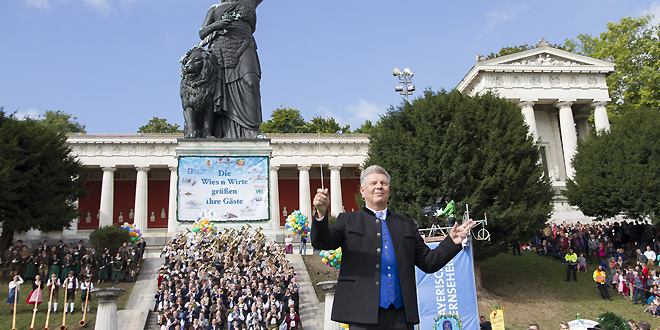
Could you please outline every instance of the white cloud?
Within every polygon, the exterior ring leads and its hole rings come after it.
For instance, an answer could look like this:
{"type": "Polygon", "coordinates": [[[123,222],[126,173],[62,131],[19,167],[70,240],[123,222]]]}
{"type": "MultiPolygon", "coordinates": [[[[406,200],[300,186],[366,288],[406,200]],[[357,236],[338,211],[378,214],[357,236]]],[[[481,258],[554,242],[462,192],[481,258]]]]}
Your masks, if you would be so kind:
{"type": "Polygon", "coordinates": [[[29,109],[24,110],[20,109],[16,111],[16,117],[19,119],[31,118],[32,119],[37,119],[41,112],[40,110],[33,108],[29,109]]]}
{"type": "Polygon", "coordinates": [[[50,1],[48,0],[24,0],[28,5],[41,9],[46,9],[50,7],[50,1]]]}
{"type": "Polygon", "coordinates": [[[105,13],[109,12],[111,10],[111,6],[110,5],[109,0],[84,0],[85,4],[90,7],[100,12],[105,13]]]}
{"type": "Polygon", "coordinates": [[[516,5],[514,6],[510,5],[505,8],[501,8],[498,10],[494,10],[486,13],[486,27],[485,25],[486,30],[490,30],[500,24],[504,23],[513,19],[522,11],[528,7],[524,6],[516,5]]]}
{"type": "Polygon", "coordinates": [[[660,2],[655,2],[653,3],[652,3],[649,9],[642,10],[641,15],[645,15],[650,14],[654,15],[654,17],[651,21],[651,25],[652,24],[656,26],[660,23],[660,2]]]}
{"type": "Polygon", "coordinates": [[[351,105],[347,106],[346,111],[352,116],[348,121],[351,125],[352,128],[359,128],[366,120],[370,120],[374,125],[379,119],[380,115],[384,114],[389,106],[373,103],[363,99],[359,99],[356,103],[351,105]]]}

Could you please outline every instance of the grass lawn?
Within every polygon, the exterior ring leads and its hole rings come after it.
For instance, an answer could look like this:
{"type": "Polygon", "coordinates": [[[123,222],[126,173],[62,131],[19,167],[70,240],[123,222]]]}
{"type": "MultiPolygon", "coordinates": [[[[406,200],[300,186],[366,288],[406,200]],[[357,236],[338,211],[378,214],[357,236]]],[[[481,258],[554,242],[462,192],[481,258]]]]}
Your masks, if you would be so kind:
{"type": "MultiPolygon", "coordinates": [[[[507,329],[526,329],[530,323],[538,323],[542,329],[559,329],[559,321],[570,321],[575,319],[578,312],[583,318],[595,320],[599,314],[610,311],[620,315],[627,319],[632,318],[638,322],[643,320],[648,322],[654,327],[660,327],[660,319],[654,318],[648,313],[643,313],[645,306],[633,305],[629,299],[610,291],[613,301],[602,300],[598,289],[591,276],[596,265],[588,265],[588,273],[578,273],[578,282],[566,282],[566,265],[549,257],[541,257],[530,251],[523,251],[521,256],[514,256],[510,254],[502,254],[481,263],[483,287],[493,296],[488,299],[478,297],[479,314],[488,317],[492,305],[499,304],[504,307],[505,325],[507,329]]],[[[303,256],[312,284],[336,278],[338,272],[321,262],[321,257],[317,255],[303,256]]],[[[320,301],[324,300],[322,290],[315,288],[320,301]]]]}
{"type": "Polygon", "coordinates": [[[610,311],[629,319],[648,322],[654,327],[660,327],[660,319],[653,318],[651,314],[643,312],[645,308],[640,305],[633,305],[630,300],[610,290],[613,301],[602,300],[598,289],[591,276],[596,265],[588,265],[588,272],[578,273],[578,282],[566,282],[566,265],[550,257],[542,257],[531,251],[523,251],[521,256],[514,256],[510,254],[503,254],[481,263],[483,285],[494,297],[490,299],[478,299],[479,314],[488,316],[491,310],[490,305],[499,304],[504,307],[505,325],[507,329],[526,329],[531,322],[538,323],[542,329],[558,329],[560,320],[570,321],[575,319],[578,312],[583,318],[595,320],[599,314],[610,311]]]}
{"type": "MultiPolygon", "coordinates": [[[[76,293],[74,316],[67,313],[65,323],[67,329],[94,329],[95,319],[96,315],[97,301],[93,296],[90,300],[90,313],[87,313],[85,320],[86,324],[84,328],[78,324],[82,320],[80,291],[76,293]]],[[[19,296],[16,320],[16,329],[21,330],[29,330],[32,319],[32,311],[33,305],[26,304],[27,295],[32,291],[32,285],[27,283],[23,283],[19,292],[19,296]]],[[[3,280],[0,286],[0,297],[4,306],[0,311],[0,329],[12,329],[12,314],[9,313],[9,306],[5,305],[8,293],[8,282],[3,280]]],[[[59,289],[59,294],[58,315],[51,312],[48,329],[59,329],[63,322],[64,294],[65,289],[59,289]]],[[[44,290],[43,297],[44,303],[40,304],[39,310],[35,317],[34,328],[40,330],[44,328],[45,324],[47,308],[47,304],[50,292],[44,290]]],[[[118,309],[124,309],[127,303],[134,285],[134,283],[125,283],[121,282],[115,286],[128,290],[118,298],[118,309]]],[[[107,287],[113,286],[111,282],[98,285],[94,284],[94,288],[107,287]]],[[[90,296],[95,295],[91,292],[90,296]]]]}

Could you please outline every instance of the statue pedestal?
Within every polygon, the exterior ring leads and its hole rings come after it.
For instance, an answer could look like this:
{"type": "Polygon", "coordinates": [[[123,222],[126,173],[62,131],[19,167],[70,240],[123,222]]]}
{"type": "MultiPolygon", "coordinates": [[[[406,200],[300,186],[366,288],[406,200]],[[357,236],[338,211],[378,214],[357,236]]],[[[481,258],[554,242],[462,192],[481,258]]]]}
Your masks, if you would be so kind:
{"type": "Polygon", "coordinates": [[[213,156],[236,157],[259,156],[270,156],[273,149],[270,144],[270,139],[214,139],[192,138],[181,138],[177,140],[177,146],[175,150],[177,157],[184,156],[213,156]]]}
{"type": "Polygon", "coordinates": [[[95,330],[114,330],[118,329],[117,316],[117,299],[126,290],[122,288],[116,288],[112,287],[110,288],[94,288],[91,292],[95,294],[98,300],[98,305],[95,324],[95,330]]]}
{"type": "Polygon", "coordinates": [[[341,330],[341,327],[339,323],[331,320],[331,315],[337,281],[324,281],[316,284],[321,287],[325,293],[325,300],[324,304],[325,308],[324,315],[324,329],[337,330],[341,330]]]}

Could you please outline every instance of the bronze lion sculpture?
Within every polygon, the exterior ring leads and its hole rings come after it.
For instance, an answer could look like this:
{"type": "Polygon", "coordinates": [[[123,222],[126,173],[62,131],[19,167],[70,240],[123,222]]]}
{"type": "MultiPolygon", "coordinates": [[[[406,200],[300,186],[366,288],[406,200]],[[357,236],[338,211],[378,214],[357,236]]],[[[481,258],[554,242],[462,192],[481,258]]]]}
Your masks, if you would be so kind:
{"type": "Polygon", "coordinates": [[[184,115],[184,138],[213,138],[215,126],[215,100],[222,98],[222,84],[218,82],[216,59],[209,51],[201,47],[196,46],[189,50],[186,54],[180,61],[182,63],[181,70],[182,80],[180,86],[180,94],[184,115]]]}

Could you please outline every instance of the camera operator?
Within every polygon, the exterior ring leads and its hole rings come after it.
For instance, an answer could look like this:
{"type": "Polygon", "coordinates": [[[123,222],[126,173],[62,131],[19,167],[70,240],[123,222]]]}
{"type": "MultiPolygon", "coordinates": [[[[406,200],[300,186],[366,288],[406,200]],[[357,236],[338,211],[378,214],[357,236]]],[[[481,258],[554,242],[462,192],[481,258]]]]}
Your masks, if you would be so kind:
{"type": "Polygon", "coordinates": [[[436,216],[441,216],[447,214],[448,225],[449,227],[453,227],[456,222],[456,218],[454,213],[455,211],[455,203],[453,199],[449,196],[445,196],[443,199],[446,205],[444,209],[443,210],[439,210],[436,216]]]}

